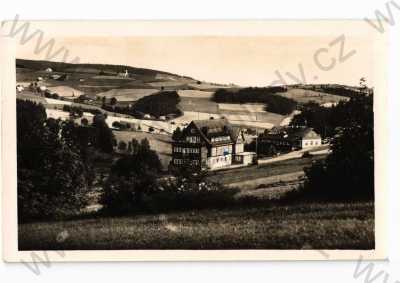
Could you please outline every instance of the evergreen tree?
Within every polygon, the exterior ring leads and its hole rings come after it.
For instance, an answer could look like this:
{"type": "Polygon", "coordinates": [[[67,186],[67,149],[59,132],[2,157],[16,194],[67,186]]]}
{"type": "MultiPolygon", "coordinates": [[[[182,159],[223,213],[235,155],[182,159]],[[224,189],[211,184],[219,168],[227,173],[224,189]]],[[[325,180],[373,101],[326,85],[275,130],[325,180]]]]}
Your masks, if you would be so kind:
{"type": "Polygon", "coordinates": [[[95,145],[97,148],[105,153],[111,153],[113,150],[113,141],[115,138],[113,134],[111,129],[110,129],[105,121],[106,119],[105,115],[101,114],[98,114],[94,116],[93,122],[93,126],[95,129],[95,145]]]}

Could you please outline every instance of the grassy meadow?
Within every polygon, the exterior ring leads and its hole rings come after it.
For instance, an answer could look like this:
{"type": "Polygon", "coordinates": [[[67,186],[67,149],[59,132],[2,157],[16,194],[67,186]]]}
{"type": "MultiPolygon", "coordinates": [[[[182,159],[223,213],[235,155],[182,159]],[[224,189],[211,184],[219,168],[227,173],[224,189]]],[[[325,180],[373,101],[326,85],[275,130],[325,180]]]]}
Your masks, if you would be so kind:
{"type": "Polygon", "coordinates": [[[23,224],[19,225],[19,250],[97,250],[120,249],[374,249],[374,207],[372,202],[359,203],[309,203],[285,205],[267,204],[259,207],[216,210],[197,210],[164,214],[135,215],[120,217],[101,217],[59,222],[46,222],[23,224]]]}

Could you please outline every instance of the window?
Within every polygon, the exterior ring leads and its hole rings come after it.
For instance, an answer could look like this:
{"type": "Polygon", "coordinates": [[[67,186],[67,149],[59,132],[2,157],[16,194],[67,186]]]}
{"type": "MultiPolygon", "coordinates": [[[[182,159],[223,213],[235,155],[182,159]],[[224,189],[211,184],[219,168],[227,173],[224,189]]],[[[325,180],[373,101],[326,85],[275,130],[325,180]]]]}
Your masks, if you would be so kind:
{"type": "Polygon", "coordinates": [[[174,164],[179,165],[183,163],[183,160],[181,159],[174,159],[174,164]]]}
{"type": "Polygon", "coordinates": [[[199,143],[200,141],[200,137],[196,136],[187,136],[186,139],[187,142],[192,143],[199,143]]]}

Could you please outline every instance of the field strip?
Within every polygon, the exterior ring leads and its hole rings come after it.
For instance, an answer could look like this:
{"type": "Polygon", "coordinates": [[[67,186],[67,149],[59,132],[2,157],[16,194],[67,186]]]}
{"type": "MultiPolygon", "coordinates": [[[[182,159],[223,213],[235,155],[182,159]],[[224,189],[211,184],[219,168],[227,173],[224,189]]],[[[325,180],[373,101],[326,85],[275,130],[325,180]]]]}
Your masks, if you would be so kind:
{"type": "Polygon", "coordinates": [[[281,181],[284,182],[296,180],[300,177],[304,177],[304,171],[298,171],[296,172],[284,174],[254,179],[246,181],[236,182],[227,184],[228,187],[238,187],[241,189],[252,189],[257,187],[260,185],[267,185],[279,182],[281,181]]]}
{"type": "Polygon", "coordinates": [[[219,110],[236,111],[241,111],[249,113],[266,113],[265,108],[265,104],[255,103],[247,103],[243,104],[231,103],[218,103],[219,110]]]}

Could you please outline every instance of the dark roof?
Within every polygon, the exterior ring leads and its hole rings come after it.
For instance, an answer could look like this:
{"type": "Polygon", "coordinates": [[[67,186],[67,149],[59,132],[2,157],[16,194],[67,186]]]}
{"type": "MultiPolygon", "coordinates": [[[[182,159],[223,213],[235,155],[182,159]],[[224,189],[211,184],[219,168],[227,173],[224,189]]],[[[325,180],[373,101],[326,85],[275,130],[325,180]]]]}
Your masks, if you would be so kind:
{"type": "Polygon", "coordinates": [[[304,127],[274,127],[263,137],[277,139],[281,138],[290,139],[292,140],[306,137],[308,135],[314,136],[320,138],[320,136],[312,129],[314,128],[304,127]]]}
{"type": "Polygon", "coordinates": [[[228,143],[236,142],[237,139],[241,131],[239,127],[234,127],[225,119],[212,119],[208,120],[197,120],[191,121],[198,129],[201,134],[204,138],[209,144],[228,143]],[[211,138],[222,136],[226,136],[230,136],[231,140],[227,142],[228,141],[215,142],[211,142],[211,138]]]}
{"type": "Polygon", "coordinates": [[[293,128],[293,130],[289,132],[289,135],[296,138],[303,138],[309,134],[314,134],[319,137],[319,135],[315,133],[313,129],[308,127],[303,127],[299,128],[293,128]]]}

